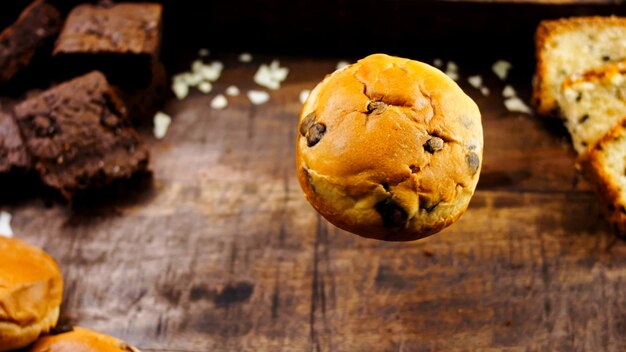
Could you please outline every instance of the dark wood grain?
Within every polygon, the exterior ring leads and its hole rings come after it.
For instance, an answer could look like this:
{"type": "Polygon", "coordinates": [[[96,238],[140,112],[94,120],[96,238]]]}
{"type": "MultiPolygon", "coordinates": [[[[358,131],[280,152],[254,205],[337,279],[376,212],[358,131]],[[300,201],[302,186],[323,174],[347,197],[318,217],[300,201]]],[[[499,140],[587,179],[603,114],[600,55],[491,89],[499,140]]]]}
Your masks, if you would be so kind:
{"type": "MultiPolygon", "coordinates": [[[[505,85],[490,72],[491,61],[472,66],[459,59],[463,88],[479,102],[483,116],[486,147],[480,185],[468,211],[459,222],[435,236],[414,243],[388,243],[359,238],[328,225],[304,200],[294,172],[294,149],[300,90],[310,88],[335,67],[336,59],[280,58],[292,71],[283,86],[266,105],[252,106],[244,96],[229,98],[229,108],[219,111],[209,108],[210,98],[234,83],[243,91],[256,87],[251,80],[257,65],[272,58],[259,56],[253,64],[239,64],[232,55],[220,55],[227,68],[208,97],[195,92],[184,101],[168,100],[164,110],[175,117],[165,141],[154,141],[146,130],[153,152],[154,181],[116,200],[70,207],[33,198],[13,200],[0,208],[13,212],[16,236],[43,247],[60,263],[66,282],[64,313],[78,324],[118,336],[147,351],[382,351],[478,350],[545,351],[559,350],[622,351],[626,349],[626,243],[616,238],[600,215],[600,205],[586,182],[578,180],[573,164],[575,155],[560,124],[504,110],[499,92],[505,85]],[[487,98],[465,83],[467,75],[481,73],[492,92],[487,98]]],[[[515,62],[510,81],[525,98],[529,94],[527,62],[515,62]]],[[[183,60],[169,64],[171,71],[183,68],[183,60]]]]}

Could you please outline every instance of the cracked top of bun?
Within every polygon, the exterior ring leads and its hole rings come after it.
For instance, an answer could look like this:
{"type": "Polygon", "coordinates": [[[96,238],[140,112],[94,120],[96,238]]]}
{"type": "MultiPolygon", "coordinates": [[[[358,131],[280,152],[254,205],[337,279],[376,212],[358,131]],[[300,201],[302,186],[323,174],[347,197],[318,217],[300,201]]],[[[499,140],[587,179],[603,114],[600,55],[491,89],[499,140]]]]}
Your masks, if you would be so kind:
{"type": "Polygon", "coordinates": [[[454,81],[436,68],[416,61],[380,54],[367,57],[326,77],[310,94],[301,112],[297,143],[297,167],[299,180],[307,199],[319,213],[336,226],[364,237],[395,241],[414,240],[436,233],[456,220],[464,213],[477,184],[482,162],[483,138],[480,112],[477,106],[454,81]]]}

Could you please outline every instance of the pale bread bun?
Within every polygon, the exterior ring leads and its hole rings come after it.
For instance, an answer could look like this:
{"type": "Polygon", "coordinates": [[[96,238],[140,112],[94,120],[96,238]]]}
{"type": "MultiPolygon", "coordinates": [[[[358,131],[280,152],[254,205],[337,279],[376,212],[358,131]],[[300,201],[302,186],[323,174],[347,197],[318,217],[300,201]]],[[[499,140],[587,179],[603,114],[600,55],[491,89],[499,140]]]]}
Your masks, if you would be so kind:
{"type": "Polygon", "coordinates": [[[319,213],[336,226],[365,237],[394,241],[415,240],[435,233],[454,222],[465,212],[477,184],[482,163],[483,137],[480,112],[477,106],[454,81],[437,69],[424,63],[380,54],[367,57],[326,77],[310,94],[301,111],[296,152],[298,178],[307,199],[319,213]]]}
{"type": "Polygon", "coordinates": [[[60,269],[52,258],[42,250],[17,239],[0,236],[0,351],[14,350],[29,345],[42,333],[46,333],[57,324],[63,291],[63,281],[60,269]]]}
{"type": "Polygon", "coordinates": [[[39,339],[27,352],[139,352],[139,350],[116,338],[83,328],[75,327],[71,331],[56,335],[45,336],[39,339]]]}

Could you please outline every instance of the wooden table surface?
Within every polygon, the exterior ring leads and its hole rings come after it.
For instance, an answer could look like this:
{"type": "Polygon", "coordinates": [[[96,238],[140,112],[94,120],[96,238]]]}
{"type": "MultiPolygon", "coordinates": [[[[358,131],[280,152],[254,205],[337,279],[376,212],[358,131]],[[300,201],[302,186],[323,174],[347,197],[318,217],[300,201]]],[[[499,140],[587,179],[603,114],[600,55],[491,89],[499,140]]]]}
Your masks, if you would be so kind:
{"type": "MultiPolygon", "coordinates": [[[[147,127],[143,132],[152,147],[153,182],[105,201],[71,207],[33,195],[0,201],[0,209],[12,212],[15,236],[43,247],[60,263],[66,283],[63,315],[84,326],[123,338],[145,351],[461,351],[482,349],[516,351],[626,351],[626,242],[617,238],[601,217],[599,202],[587,183],[575,174],[574,154],[560,123],[505,110],[500,93],[505,84],[490,71],[492,61],[453,59],[460,65],[462,87],[476,100],[482,110],[485,139],[484,164],[478,188],[467,213],[457,223],[431,238],[409,243],[389,243],[360,238],[331,226],[305,201],[296,178],[294,152],[300,90],[311,88],[333,69],[339,58],[278,57],[292,71],[280,90],[271,92],[270,102],[253,107],[244,95],[230,99],[226,110],[210,109],[211,98],[233,83],[243,91],[260,88],[251,81],[257,66],[275,57],[258,55],[251,64],[240,64],[233,53],[210,56],[225,62],[226,69],[209,96],[195,91],[183,102],[170,98],[163,109],[174,118],[165,140],[155,141],[147,127]],[[467,76],[481,73],[492,94],[486,97],[466,83],[467,76]]],[[[524,58],[508,58],[514,65],[509,81],[524,99],[529,97],[532,54],[524,58]]],[[[191,51],[167,66],[172,73],[185,68],[194,56],[191,51]]]]}

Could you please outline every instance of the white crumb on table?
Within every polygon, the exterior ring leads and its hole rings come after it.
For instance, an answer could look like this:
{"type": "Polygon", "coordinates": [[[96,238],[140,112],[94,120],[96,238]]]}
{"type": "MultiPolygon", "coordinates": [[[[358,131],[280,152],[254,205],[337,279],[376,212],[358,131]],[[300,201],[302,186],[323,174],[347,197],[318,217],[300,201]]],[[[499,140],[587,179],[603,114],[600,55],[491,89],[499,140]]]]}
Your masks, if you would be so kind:
{"type": "Polygon", "coordinates": [[[281,82],[285,80],[289,72],[289,69],[285,67],[281,67],[278,60],[273,60],[270,65],[262,64],[259,68],[255,74],[253,78],[254,82],[260,85],[269,89],[276,90],[280,88],[281,82]]]}
{"type": "Polygon", "coordinates": [[[471,76],[467,79],[470,85],[474,86],[473,87],[478,89],[482,87],[482,77],[479,75],[474,75],[476,76],[471,76]]]}
{"type": "Polygon", "coordinates": [[[305,103],[310,93],[310,90],[306,89],[304,90],[302,90],[299,95],[299,101],[303,104],[305,103]]]}
{"type": "Polygon", "coordinates": [[[201,82],[197,87],[198,90],[203,93],[206,94],[210,93],[212,89],[212,85],[210,82],[204,81],[205,82],[201,82]]]}
{"type": "Polygon", "coordinates": [[[336,64],[336,70],[339,70],[344,68],[350,65],[349,64],[347,61],[342,61],[344,60],[340,61],[336,64]]]}
{"type": "Polygon", "coordinates": [[[171,123],[171,117],[163,112],[157,112],[154,117],[154,128],[153,132],[156,139],[163,139],[166,135],[169,127],[171,123]]]}
{"type": "Polygon", "coordinates": [[[172,83],[172,90],[174,93],[177,99],[181,100],[188,96],[189,90],[189,86],[187,82],[180,80],[178,80],[174,79],[172,83]]]}
{"type": "Polygon", "coordinates": [[[504,104],[507,109],[508,110],[512,112],[520,112],[530,114],[532,113],[532,111],[522,100],[517,97],[511,97],[504,100],[504,104]]]}
{"type": "Polygon", "coordinates": [[[241,62],[248,63],[252,61],[253,59],[252,55],[250,53],[244,52],[239,55],[239,61],[241,62]]]}
{"type": "Polygon", "coordinates": [[[483,95],[484,96],[488,96],[490,93],[490,91],[488,87],[484,87],[484,86],[480,88],[480,90],[483,95]]]}
{"type": "Polygon", "coordinates": [[[13,237],[13,233],[10,223],[11,225],[12,216],[11,214],[5,211],[0,211],[0,236],[9,237],[13,237]]]}
{"type": "Polygon", "coordinates": [[[503,90],[502,92],[502,96],[506,98],[516,97],[516,92],[514,88],[510,85],[506,85],[503,90]]]}
{"type": "Polygon", "coordinates": [[[203,64],[197,67],[197,70],[193,70],[193,72],[199,74],[202,79],[207,80],[213,82],[217,80],[220,76],[222,72],[223,68],[223,64],[218,61],[215,61],[210,64],[211,65],[203,64]]]}
{"type": "Polygon", "coordinates": [[[270,97],[268,93],[264,91],[255,90],[251,90],[247,92],[247,95],[250,101],[255,105],[259,105],[269,101],[270,97]]]}
{"type": "Polygon", "coordinates": [[[433,62],[434,66],[440,68],[443,66],[443,60],[438,58],[435,58],[433,62]]]}
{"type": "Polygon", "coordinates": [[[449,61],[446,66],[446,70],[445,74],[452,79],[456,81],[457,80],[459,79],[458,68],[457,64],[453,61],[449,61]]]}
{"type": "Polygon", "coordinates": [[[510,62],[503,60],[497,60],[492,66],[492,71],[502,80],[506,80],[509,71],[512,67],[512,65],[510,62]]]}
{"type": "Polygon", "coordinates": [[[236,96],[240,95],[240,91],[238,87],[234,85],[231,85],[227,87],[225,91],[226,95],[231,96],[236,96]]]}
{"type": "Polygon", "coordinates": [[[220,110],[226,108],[228,104],[228,102],[225,96],[221,94],[217,94],[212,100],[210,104],[213,109],[217,109],[220,110]]]}

